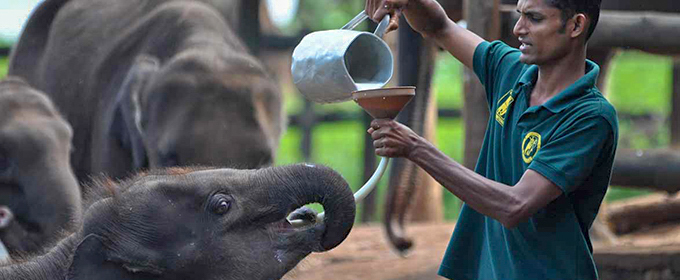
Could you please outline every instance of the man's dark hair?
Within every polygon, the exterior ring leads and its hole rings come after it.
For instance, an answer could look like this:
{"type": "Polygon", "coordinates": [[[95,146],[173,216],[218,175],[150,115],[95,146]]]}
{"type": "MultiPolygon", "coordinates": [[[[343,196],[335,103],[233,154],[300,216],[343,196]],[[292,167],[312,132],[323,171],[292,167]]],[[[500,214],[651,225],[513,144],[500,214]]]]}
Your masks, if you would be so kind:
{"type": "Polygon", "coordinates": [[[563,28],[566,27],[566,23],[568,19],[572,17],[578,13],[582,13],[586,15],[590,20],[590,26],[587,34],[586,41],[590,38],[598,22],[600,13],[601,0],[544,0],[546,4],[551,6],[560,10],[562,14],[563,28]]]}

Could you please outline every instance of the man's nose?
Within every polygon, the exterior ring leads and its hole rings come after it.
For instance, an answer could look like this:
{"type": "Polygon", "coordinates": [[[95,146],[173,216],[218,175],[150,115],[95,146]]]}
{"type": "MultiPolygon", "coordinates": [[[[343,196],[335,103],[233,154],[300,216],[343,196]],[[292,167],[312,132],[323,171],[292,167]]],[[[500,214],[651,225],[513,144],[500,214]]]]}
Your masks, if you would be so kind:
{"type": "Polygon", "coordinates": [[[525,21],[522,16],[520,16],[513,29],[513,34],[517,37],[521,36],[522,35],[526,35],[527,33],[526,24],[525,26],[525,21]]]}

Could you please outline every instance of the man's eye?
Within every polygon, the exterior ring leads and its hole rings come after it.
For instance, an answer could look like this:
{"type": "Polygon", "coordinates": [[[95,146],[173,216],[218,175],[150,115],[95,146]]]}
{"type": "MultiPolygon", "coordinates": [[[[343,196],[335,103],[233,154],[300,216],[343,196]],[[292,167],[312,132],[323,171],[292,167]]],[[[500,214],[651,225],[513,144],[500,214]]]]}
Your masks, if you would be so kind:
{"type": "Polygon", "coordinates": [[[530,21],[535,22],[539,22],[543,19],[542,18],[531,15],[528,16],[528,17],[530,21]]]}

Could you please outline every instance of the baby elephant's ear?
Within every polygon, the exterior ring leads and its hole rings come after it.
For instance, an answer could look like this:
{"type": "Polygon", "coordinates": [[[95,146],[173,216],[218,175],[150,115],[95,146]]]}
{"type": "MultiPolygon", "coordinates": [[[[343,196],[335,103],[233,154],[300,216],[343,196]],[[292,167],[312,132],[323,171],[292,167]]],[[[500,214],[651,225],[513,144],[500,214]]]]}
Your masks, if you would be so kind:
{"type": "Polygon", "coordinates": [[[109,258],[110,251],[106,246],[102,237],[94,234],[89,234],[78,246],[76,250],[70,267],[66,279],[73,280],[90,280],[94,279],[101,280],[144,280],[156,278],[160,274],[158,270],[125,262],[119,258],[109,258]]]}

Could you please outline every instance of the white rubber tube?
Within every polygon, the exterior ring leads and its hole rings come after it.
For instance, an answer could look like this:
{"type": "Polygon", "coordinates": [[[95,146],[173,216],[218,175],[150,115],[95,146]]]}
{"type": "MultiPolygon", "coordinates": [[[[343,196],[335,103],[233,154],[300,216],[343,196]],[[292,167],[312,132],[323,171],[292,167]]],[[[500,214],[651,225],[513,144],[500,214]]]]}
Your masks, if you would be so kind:
{"type": "MultiPolygon", "coordinates": [[[[381,157],[380,162],[374,173],[364,185],[356,192],[354,194],[355,203],[358,204],[369,194],[374,190],[387,168],[389,162],[389,158],[385,157],[381,157]]],[[[300,227],[305,225],[309,223],[302,220],[290,220],[289,222],[295,227],[300,227]]],[[[317,214],[317,220],[324,220],[324,212],[317,214]]]]}

